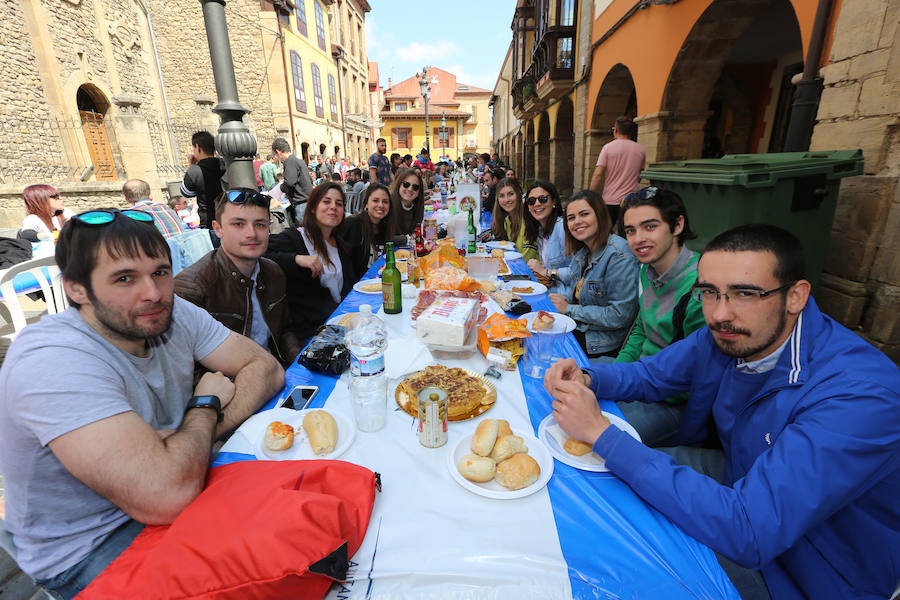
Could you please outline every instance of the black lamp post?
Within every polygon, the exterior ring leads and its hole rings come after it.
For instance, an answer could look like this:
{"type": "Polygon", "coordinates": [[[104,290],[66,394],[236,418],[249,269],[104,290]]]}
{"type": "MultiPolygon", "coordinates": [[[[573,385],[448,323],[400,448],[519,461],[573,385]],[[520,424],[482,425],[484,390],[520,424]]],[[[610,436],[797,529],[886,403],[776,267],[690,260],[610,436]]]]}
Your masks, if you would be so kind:
{"type": "Polygon", "coordinates": [[[243,115],[251,111],[238,101],[236,79],[225,14],[225,0],[200,0],[204,19],[218,102],[213,110],[220,118],[220,126],[215,139],[216,150],[224,159],[227,167],[226,176],[228,188],[243,188],[256,189],[256,180],[253,167],[253,158],[257,149],[256,140],[243,121],[243,115]]]}
{"type": "Polygon", "coordinates": [[[430,94],[430,87],[427,78],[427,66],[423,68],[421,78],[419,82],[422,95],[424,99],[425,123],[425,142],[424,147],[430,151],[430,147],[429,138],[430,134],[429,129],[429,118],[428,105],[430,94]]]}

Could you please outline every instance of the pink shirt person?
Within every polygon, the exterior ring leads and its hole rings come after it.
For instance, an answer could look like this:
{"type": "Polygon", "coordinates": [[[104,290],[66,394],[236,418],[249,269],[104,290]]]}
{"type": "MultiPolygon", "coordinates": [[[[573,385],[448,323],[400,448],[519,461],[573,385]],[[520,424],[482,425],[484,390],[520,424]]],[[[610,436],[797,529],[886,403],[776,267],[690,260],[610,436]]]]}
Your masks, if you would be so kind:
{"type": "Polygon", "coordinates": [[[618,205],[624,196],[639,189],[639,175],[645,164],[646,157],[644,148],[639,144],[629,139],[617,138],[603,146],[595,166],[605,167],[602,195],[605,205],[618,205]]]}

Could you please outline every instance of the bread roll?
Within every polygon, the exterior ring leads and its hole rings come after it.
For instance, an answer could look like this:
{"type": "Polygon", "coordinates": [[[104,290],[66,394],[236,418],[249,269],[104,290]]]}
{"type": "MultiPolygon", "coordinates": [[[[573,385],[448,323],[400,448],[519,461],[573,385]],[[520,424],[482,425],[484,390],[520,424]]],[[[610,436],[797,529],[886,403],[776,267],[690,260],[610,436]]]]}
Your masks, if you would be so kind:
{"type": "Polygon", "coordinates": [[[482,456],[486,456],[490,455],[498,436],[498,423],[492,419],[484,419],[479,424],[471,440],[470,447],[473,453],[482,456]]]}
{"type": "Polygon", "coordinates": [[[359,286],[360,291],[367,292],[377,292],[382,290],[382,282],[375,282],[371,283],[364,284],[359,286]]]}
{"type": "Polygon", "coordinates": [[[518,490],[529,486],[536,482],[540,475],[540,466],[533,458],[526,454],[515,454],[514,456],[498,464],[496,468],[495,477],[496,481],[505,487],[511,490],[518,490]]]}
{"type": "Polygon", "coordinates": [[[582,456],[592,451],[592,446],[585,442],[580,441],[574,438],[568,437],[563,447],[563,449],[568,453],[577,456],[582,456]]]}
{"type": "Polygon", "coordinates": [[[338,432],[337,425],[333,417],[327,412],[323,410],[316,410],[305,414],[303,421],[303,428],[309,440],[314,453],[318,455],[331,453],[334,449],[338,439],[338,432]]]}
{"type": "Polygon", "coordinates": [[[522,453],[527,453],[528,449],[522,437],[513,435],[508,435],[498,439],[489,456],[499,463],[511,457],[515,454],[522,453]]]}
{"type": "Polygon", "coordinates": [[[513,435],[512,431],[507,420],[503,419],[497,419],[498,427],[498,439],[508,435],[513,435]]]}
{"type": "Polygon", "coordinates": [[[294,440],[294,430],[292,426],[276,421],[269,424],[265,430],[264,439],[264,444],[267,449],[273,451],[282,451],[292,447],[294,440]]]}
{"type": "Polygon", "coordinates": [[[491,458],[479,456],[474,454],[470,454],[465,456],[458,462],[458,470],[463,477],[469,480],[482,483],[487,482],[494,478],[496,467],[495,461],[491,458]]]}

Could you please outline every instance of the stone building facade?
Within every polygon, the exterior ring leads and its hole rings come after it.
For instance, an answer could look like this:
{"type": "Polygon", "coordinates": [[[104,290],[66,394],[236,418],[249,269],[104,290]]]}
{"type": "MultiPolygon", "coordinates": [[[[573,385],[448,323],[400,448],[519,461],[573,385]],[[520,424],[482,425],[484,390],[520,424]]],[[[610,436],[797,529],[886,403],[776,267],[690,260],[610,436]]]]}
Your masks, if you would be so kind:
{"type": "MultiPolygon", "coordinates": [[[[75,210],[99,206],[122,206],[121,187],[127,177],[145,178],[163,199],[166,181],[180,180],[187,165],[192,132],[202,129],[217,132],[219,119],[212,111],[216,97],[200,3],[195,0],[9,0],[0,4],[0,72],[5,74],[0,86],[0,130],[4,143],[0,145],[0,227],[17,227],[26,213],[20,195],[26,185],[46,182],[59,188],[68,206],[75,210]]],[[[263,148],[275,135],[259,22],[260,0],[229,0],[226,7],[240,100],[252,110],[245,120],[263,148]]]]}
{"type": "Polygon", "coordinates": [[[368,63],[366,49],[365,16],[372,9],[366,0],[337,0],[332,7],[332,16],[336,40],[333,51],[340,73],[340,93],[343,102],[344,118],[343,122],[346,150],[346,155],[354,165],[366,165],[368,156],[374,151],[374,140],[372,136],[372,126],[376,122],[371,111],[369,100],[368,63]]]}

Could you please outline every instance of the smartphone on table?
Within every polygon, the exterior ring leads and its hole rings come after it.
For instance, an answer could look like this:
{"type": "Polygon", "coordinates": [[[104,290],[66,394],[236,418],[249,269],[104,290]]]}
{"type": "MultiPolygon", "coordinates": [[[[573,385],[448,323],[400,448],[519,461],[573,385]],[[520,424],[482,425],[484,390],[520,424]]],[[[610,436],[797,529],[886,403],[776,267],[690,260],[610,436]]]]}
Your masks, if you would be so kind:
{"type": "Polygon", "coordinates": [[[318,386],[299,385],[294,387],[291,391],[276,407],[280,407],[298,410],[303,410],[309,407],[310,404],[317,394],[319,390],[318,386]]]}

